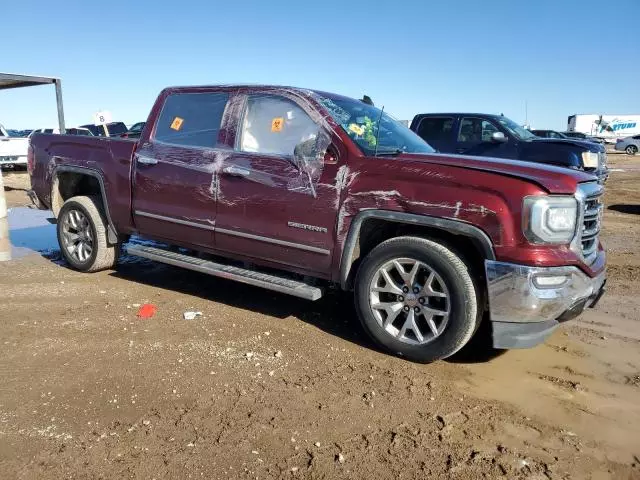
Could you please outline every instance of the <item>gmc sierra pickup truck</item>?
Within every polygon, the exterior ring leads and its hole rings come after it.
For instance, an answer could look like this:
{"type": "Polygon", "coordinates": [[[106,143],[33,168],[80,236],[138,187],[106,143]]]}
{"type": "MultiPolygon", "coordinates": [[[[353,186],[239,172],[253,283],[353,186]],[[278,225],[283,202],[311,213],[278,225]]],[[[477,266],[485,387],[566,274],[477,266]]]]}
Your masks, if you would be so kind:
{"type": "Polygon", "coordinates": [[[607,160],[605,147],[598,143],[568,138],[541,138],[508,118],[501,115],[470,113],[431,113],[415,115],[410,128],[440,152],[479,156],[488,156],[557,165],[589,172],[598,176],[600,182],[604,183],[608,176],[607,160]]]}
{"type": "Polygon", "coordinates": [[[288,87],[252,86],[171,87],[160,93],[138,142],[118,139],[37,134],[30,139],[29,158],[33,201],[42,208],[51,208],[57,219],[57,234],[63,256],[74,269],[89,272],[115,267],[121,247],[133,235],[144,236],[162,244],[128,244],[127,253],[311,300],[318,300],[330,284],[353,293],[357,314],[367,334],[390,352],[422,363],[450,356],[469,342],[483,318],[491,323],[493,343],[496,348],[530,347],[540,342],[561,323],[595,305],[605,288],[605,253],[599,241],[602,187],[593,175],[571,169],[507,160],[439,154],[416,134],[372,105],[339,95],[288,87]]]}

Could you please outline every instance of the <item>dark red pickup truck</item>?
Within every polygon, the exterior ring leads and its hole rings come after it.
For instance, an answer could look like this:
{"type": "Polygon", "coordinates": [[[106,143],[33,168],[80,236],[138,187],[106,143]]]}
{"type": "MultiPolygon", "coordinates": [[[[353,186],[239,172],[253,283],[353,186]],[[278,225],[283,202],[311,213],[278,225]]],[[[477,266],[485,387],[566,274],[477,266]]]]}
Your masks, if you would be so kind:
{"type": "Polygon", "coordinates": [[[529,347],[540,342],[560,324],[595,304],[605,288],[605,253],[599,241],[602,188],[590,174],[564,168],[497,159],[438,154],[414,133],[371,105],[339,95],[288,87],[211,86],[166,89],[159,95],[138,143],[110,138],[38,135],[31,139],[28,161],[32,183],[32,199],[42,208],[51,208],[57,218],[58,237],[64,258],[77,270],[90,271],[115,267],[122,244],[135,234],[182,248],[129,244],[127,253],[312,300],[320,298],[326,285],[334,284],[354,294],[358,315],[369,336],[389,351],[417,361],[429,361],[450,356],[470,340],[483,318],[491,322],[495,348],[529,347]]]}

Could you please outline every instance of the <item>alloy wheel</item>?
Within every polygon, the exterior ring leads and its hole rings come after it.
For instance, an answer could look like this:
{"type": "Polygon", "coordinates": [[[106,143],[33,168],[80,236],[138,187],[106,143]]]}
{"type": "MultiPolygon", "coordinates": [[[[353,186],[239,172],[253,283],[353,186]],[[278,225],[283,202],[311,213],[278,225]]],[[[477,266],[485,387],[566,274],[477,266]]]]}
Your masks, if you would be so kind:
{"type": "Polygon", "coordinates": [[[95,241],[93,237],[93,230],[87,217],[82,211],[75,209],[69,209],[62,219],[62,226],[61,230],[63,241],[63,247],[68,255],[77,261],[83,263],[87,261],[91,256],[93,252],[95,241]]]}
{"type": "Polygon", "coordinates": [[[374,316],[381,327],[391,336],[404,343],[415,345],[427,344],[441,335],[447,326],[450,310],[450,296],[446,285],[442,278],[432,267],[421,261],[409,258],[397,258],[384,263],[373,276],[369,290],[369,302],[374,316]]]}

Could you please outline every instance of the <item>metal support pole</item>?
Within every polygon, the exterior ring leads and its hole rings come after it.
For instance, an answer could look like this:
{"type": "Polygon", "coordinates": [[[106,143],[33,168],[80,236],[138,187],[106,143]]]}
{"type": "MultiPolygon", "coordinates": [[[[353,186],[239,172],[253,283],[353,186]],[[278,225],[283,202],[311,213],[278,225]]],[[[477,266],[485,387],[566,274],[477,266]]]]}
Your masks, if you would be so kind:
{"type": "Polygon", "coordinates": [[[7,214],[7,209],[5,196],[5,192],[2,174],[2,170],[0,168],[0,261],[6,261],[11,259],[11,246],[9,238],[9,230],[7,214]]]}
{"type": "Polygon", "coordinates": [[[56,96],[59,127],[60,133],[63,134],[66,132],[65,125],[63,108],[63,104],[61,84],[61,80],[56,78],[54,82],[55,84],[56,96]]]}

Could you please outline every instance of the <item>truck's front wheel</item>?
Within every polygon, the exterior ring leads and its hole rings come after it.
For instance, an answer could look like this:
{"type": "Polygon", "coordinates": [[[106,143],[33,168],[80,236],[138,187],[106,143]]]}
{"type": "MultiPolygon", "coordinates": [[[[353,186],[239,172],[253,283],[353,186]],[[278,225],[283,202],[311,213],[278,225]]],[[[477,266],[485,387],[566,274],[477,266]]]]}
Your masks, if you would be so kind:
{"type": "Polygon", "coordinates": [[[363,327],[376,342],[391,352],[415,361],[428,362],[448,357],[456,352],[469,341],[476,329],[479,319],[478,296],[467,265],[452,251],[439,243],[418,237],[397,237],[384,242],[371,251],[363,261],[356,279],[356,307],[363,327]]]}
{"type": "Polygon", "coordinates": [[[98,197],[76,196],[65,201],[59,213],[57,221],[57,235],[62,254],[67,262],[75,269],[86,272],[93,272],[113,267],[117,262],[120,250],[120,245],[109,245],[107,238],[107,223],[98,197]]]}

